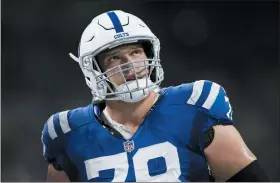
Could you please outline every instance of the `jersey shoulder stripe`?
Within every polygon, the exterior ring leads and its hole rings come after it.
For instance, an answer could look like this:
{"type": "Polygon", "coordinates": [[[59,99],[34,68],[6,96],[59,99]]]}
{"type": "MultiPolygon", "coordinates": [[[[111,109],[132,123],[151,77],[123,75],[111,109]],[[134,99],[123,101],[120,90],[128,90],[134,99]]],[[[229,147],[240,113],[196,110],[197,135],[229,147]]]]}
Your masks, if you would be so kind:
{"type": "Polygon", "coordinates": [[[227,96],[226,92],[223,87],[218,84],[217,83],[205,80],[200,80],[194,82],[190,84],[192,87],[188,87],[187,94],[190,97],[187,100],[187,104],[195,106],[201,108],[206,109],[210,115],[216,118],[221,119],[225,119],[231,121],[232,121],[232,108],[230,104],[229,99],[227,96]]]}
{"type": "Polygon", "coordinates": [[[203,89],[204,83],[205,81],[203,80],[198,81],[194,82],[192,89],[192,92],[190,97],[187,102],[188,104],[195,105],[198,100],[200,97],[203,89]]]}
{"type": "Polygon", "coordinates": [[[220,89],[221,86],[213,82],[205,80],[201,80],[193,82],[192,93],[190,97],[187,102],[187,104],[198,106],[209,110],[215,102],[219,93],[220,89]]]}
{"type": "Polygon", "coordinates": [[[210,91],[208,96],[202,106],[202,107],[206,109],[210,109],[216,100],[219,93],[220,87],[221,86],[215,83],[212,83],[210,91]]]}
{"type": "Polygon", "coordinates": [[[55,130],[54,125],[53,116],[55,115],[52,115],[47,121],[47,131],[49,136],[53,141],[58,136],[55,130]]]}
{"type": "Polygon", "coordinates": [[[64,134],[65,134],[71,131],[71,129],[69,125],[68,116],[69,110],[61,112],[59,114],[59,120],[60,126],[64,134]]]}
{"type": "Polygon", "coordinates": [[[61,112],[60,112],[53,115],[47,120],[47,129],[49,137],[53,140],[57,138],[59,133],[62,131],[63,134],[65,134],[71,131],[70,124],[69,126],[68,116],[69,110],[61,112]]]}
{"type": "Polygon", "coordinates": [[[54,114],[48,119],[44,128],[47,128],[45,129],[48,133],[48,136],[53,140],[62,135],[68,133],[82,125],[92,121],[92,117],[93,113],[92,105],[90,105],[86,107],[81,107],[76,109],[70,110],[68,110],[54,114]]]}

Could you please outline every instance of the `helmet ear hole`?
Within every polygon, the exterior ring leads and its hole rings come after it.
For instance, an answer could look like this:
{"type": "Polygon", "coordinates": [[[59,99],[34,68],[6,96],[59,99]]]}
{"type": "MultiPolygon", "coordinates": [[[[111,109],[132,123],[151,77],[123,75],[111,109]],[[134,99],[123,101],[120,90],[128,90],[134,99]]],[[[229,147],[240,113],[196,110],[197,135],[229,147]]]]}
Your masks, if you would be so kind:
{"type": "Polygon", "coordinates": [[[147,41],[138,41],[143,47],[145,53],[148,59],[149,58],[153,58],[154,57],[153,50],[153,44],[152,46],[151,42],[147,41]]]}
{"type": "MultiPolygon", "coordinates": [[[[103,63],[102,63],[104,59],[103,58],[102,53],[99,53],[99,54],[94,57],[94,58],[96,61],[99,67],[101,72],[104,72],[103,63]]],[[[94,70],[98,70],[96,65],[94,64],[93,63],[93,68],[94,70]]]]}
{"type": "MultiPolygon", "coordinates": [[[[156,68],[154,68],[151,73],[150,78],[152,82],[156,82],[156,68]]],[[[148,68],[151,69],[151,67],[148,68]]]]}

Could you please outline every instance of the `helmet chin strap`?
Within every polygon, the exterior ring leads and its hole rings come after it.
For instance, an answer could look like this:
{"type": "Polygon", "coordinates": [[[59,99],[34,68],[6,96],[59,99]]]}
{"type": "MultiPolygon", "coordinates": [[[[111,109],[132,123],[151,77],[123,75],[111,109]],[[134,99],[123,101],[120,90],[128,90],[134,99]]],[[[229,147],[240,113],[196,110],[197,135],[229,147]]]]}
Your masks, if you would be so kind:
{"type": "Polygon", "coordinates": [[[130,103],[138,102],[142,100],[147,97],[150,93],[152,91],[156,89],[158,87],[155,85],[151,87],[136,91],[130,92],[128,92],[137,89],[139,85],[139,88],[143,88],[149,85],[151,86],[153,82],[150,79],[146,80],[146,78],[142,78],[144,79],[138,79],[138,86],[136,80],[132,81],[129,81],[121,85],[116,87],[116,91],[119,92],[127,92],[129,93],[125,93],[117,94],[117,97],[115,97],[108,100],[119,100],[130,103]]]}

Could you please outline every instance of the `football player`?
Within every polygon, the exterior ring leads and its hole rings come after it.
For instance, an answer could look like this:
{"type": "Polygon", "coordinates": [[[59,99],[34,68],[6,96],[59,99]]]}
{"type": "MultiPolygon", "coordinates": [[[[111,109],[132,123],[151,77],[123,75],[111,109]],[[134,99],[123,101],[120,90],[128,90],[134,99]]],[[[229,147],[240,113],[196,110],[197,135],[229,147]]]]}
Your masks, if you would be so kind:
{"type": "Polygon", "coordinates": [[[165,181],[175,182],[183,181],[270,181],[260,166],[256,157],[248,148],[234,126],[230,102],[223,87],[216,83],[205,80],[200,80],[157,90],[164,78],[164,73],[160,59],[160,41],[143,21],[131,14],[121,11],[109,11],[94,18],[84,31],[80,40],[78,56],[70,55],[79,65],[94,98],[93,103],[87,106],[61,112],[52,115],[45,124],[42,134],[42,140],[44,147],[43,155],[48,162],[48,176],[47,181],[89,181],[106,182],[113,181],[122,182],[129,181],[152,182],[165,181]]]}

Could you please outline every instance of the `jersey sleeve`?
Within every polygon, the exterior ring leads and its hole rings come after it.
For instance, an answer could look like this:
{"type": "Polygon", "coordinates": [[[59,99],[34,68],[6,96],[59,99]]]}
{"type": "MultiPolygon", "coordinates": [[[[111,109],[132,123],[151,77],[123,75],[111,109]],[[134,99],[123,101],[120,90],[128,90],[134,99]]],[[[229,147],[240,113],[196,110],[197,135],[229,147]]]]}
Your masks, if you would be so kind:
{"type": "Polygon", "coordinates": [[[53,164],[56,169],[60,171],[63,170],[61,165],[64,163],[65,155],[63,148],[63,139],[62,134],[64,134],[70,131],[71,130],[68,123],[68,116],[67,118],[68,111],[64,111],[53,115],[50,117],[44,125],[44,128],[43,128],[41,140],[43,145],[43,155],[46,161],[49,163],[53,164]]]}
{"type": "Polygon", "coordinates": [[[196,116],[193,120],[192,125],[192,135],[191,141],[194,146],[198,145],[199,151],[203,153],[204,147],[204,141],[203,137],[205,132],[213,126],[218,125],[232,125],[234,122],[232,118],[232,108],[230,104],[229,99],[224,88],[218,84],[210,81],[204,80],[200,80],[192,83],[187,101],[187,104],[195,106],[198,110],[196,116]]]}
{"type": "Polygon", "coordinates": [[[222,121],[228,121],[233,122],[232,115],[232,108],[230,104],[229,99],[224,88],[218,84],[213,82],[204,80],[200,80],[193,83],[192,86],[191,90],[192,90],[191,94],[188,99],[187,104],[193,105],[206,111],[207,114],[216,119],[222,123],[222,121]]]}

